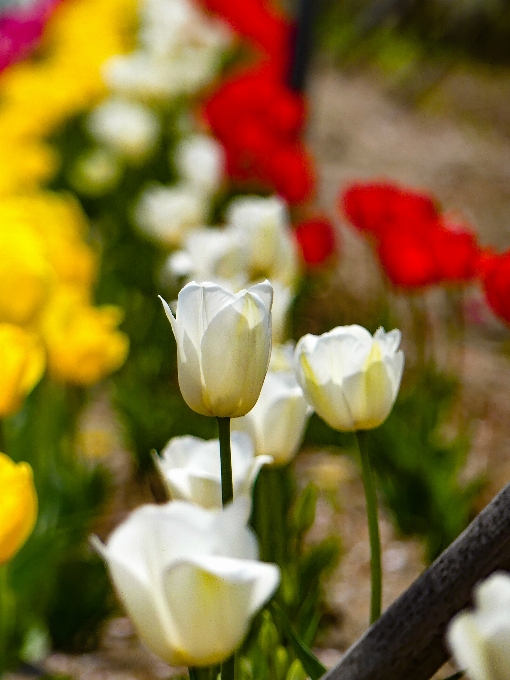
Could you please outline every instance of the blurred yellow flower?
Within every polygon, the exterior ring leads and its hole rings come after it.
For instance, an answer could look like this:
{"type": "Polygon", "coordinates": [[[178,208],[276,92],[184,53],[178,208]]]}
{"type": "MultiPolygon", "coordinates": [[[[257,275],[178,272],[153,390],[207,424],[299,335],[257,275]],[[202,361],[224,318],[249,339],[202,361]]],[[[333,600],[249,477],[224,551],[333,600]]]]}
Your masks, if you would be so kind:
{"type": "Polygon", "coordinates": [[[6,454],[0,453],[0,566],[11,559],[24,543],[33,529],[37,515],[37,496],[33,480],[32,468],[27,462],[14,463],[6,454]]]}
{"type": "Polygon", "coordinates": [[[84,241],[88,228],[85,216],[78,202],[69,195],[61,195],[50,192],[40,192],[28,197],[15,197],[11,200],[23,213],[43,240],[46,257],[50,265],[57,284],[68,284],[83,286],[86,290],[90,290],[96,276],[96,259],[92,250],[84,241]]]}
{"type": "Polygon", "coordinates": [[[44,244],[40,236],[26,221],[22,220],[9,209],[3,209],[0,202],[0,273],[0,322],[7,322],[17,324],[26,324],[32,320],[44,302],[47,295],[51,272],[48,261],[44,255],[44,244]]]}
{"type": "Polygon", "coordinates": [[[42,376],[45,366],[45,359],[44,350],[39,340],[35,334],[27,332],[23,328],[6,323],[0,323],[0,417],[15,413],[20,407],[24,398],[34,387],[42,376]]]}
{"type": "Polygon", "coordinates": [[[120,367],[126,359],[129,344],[127,336],[116,329],[122,318],[121,310],[114,306],[92,307],[79,290],[63,286],[55,294],[44,313],[42,323],[42,332],[47,350],[49,370],[58,380],[83,385],[90,385],[99,381],[120,367]]]}

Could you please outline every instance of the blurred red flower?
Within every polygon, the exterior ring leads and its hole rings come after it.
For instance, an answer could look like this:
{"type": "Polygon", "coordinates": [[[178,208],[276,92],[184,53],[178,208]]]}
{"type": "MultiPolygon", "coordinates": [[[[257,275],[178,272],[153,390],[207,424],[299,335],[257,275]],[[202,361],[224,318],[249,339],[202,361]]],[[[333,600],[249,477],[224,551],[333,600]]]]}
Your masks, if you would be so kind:
{"type": "Polygon", "coordinates": [[[419,227],[436,218],[438,214],[435,204],[431,197],[399,186],[388,182],[377,183],[355,183],[342,193],[340,200],[341,208],[347,218],[359,231],[371,233],[377,236],[381,234],[387,226],[399,225],[404,229],[419,227]]]}
{"type": "Polygon", "coordinates": [[[228,174],[236,180],[256,180],[278,193],[290,203],[299,203],[309,198],[313,190],[315,175],[312,162],[300,140],[300,134],[305,116],[304,99],[275,78],[273,73],[263,64],[233,76],[221,84],[204,105],[203,113],[213,132],[226,149],[228,174]]]}
{"type": "Polygon", "coordinates": [[[361,232],[372,236],[376,242],[377,252],[382,266],[393,285],[403,288],[417,288],[445,282],[462,283],[471,280],[476,274],[479,250],[474,233],[465,227],[440,214],[432,197],[394,184],[393,183],[356,183],[343,192],[340,201],[344,213],[352,224],[361,232]]]}
{"type": "Polygon", "coordinates": [[[487,301],[492,310],[502,319],[510,324],[510,250],[502,254],[496,254],[489,250],[482,252],[479,262],[479,270],[487,301]]]}
{"type": "Polygon", "coordinates": [[[325,217],[315,217],[303,221],[298,224],[295,231],[297,240],[300,247],[302,256],[304,261],[308,266],[313,267],[319,266],[325,263],[337,250],[337,237],[332,223],[325,217]]]}

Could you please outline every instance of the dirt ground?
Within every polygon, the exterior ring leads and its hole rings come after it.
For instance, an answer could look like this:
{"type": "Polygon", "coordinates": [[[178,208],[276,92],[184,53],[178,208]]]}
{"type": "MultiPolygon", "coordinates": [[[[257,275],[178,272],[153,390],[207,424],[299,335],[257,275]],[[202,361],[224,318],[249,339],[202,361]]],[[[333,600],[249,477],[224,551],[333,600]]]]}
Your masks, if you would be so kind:
{"type": "MultiPolygon", "coordinates": [[[[341,222],[336,206],[339,188],[351,180],[387,177],[432,191],[447,209],[461,210],[479,232],[481,243],[502,249],[510,247],[510,109],[507,105],[510,79],[504,80],[501,88],[491,76],[451,73],[419,108],[407,104],[372,74],[360,73],[345,74],[322,64],[311,73],[309,87],[311,110],[309,141],[318,163],[319,179],[318,206],[336,217],[343,250],[336,288],[346,287],[351,294],[367,298],[376,293],[380,281],[365,244],[341,222]]],[[[369,594],[369,555],[362,485],[358,471],[348,457],[318,451],[301,456],[298,475],[315,478],[321,490],[317,520],[312,530],[314,537],[337,531],[341,533],[345,554],[328,587],[328,603],[339,621],[326,638],[324,649],[317,650],[325,665],[332,666],[367,627],[369,594]]],[[[464,367],[464,404],[475,424],[474,443],[465,474],[466,478],[482,472],[489,481],[479,505],[483,506],[510,478],[510,360],[500,351],[509,334],[484,306],[478,290],[471,290],[468,303],[472,322],[468,330],[464,367]]],[[[174,672],[140,647],[127,619],[116,619],[107,626],[100,652],[76,657],[58,654],[50,656],[43,666],[50,672],[67,674],[78,680],[163,680],[174,672]]],[[[424,569],[419,544],[398,537],[383,512],[381,522],[384,575],[384,606],[389,605],[424,569]]],[[[126,474],[116,432],[109,433],[118,450],[114,457],[120,482],[126,474]]],[[[439,678],[454,671],[446,668],[439,678]]]]}

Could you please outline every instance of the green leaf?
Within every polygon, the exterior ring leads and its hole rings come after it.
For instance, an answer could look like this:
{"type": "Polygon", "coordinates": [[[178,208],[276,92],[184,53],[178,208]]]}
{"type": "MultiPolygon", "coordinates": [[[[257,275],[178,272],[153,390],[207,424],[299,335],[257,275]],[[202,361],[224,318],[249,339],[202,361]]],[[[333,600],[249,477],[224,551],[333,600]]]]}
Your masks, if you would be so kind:
{"type": "Polygon", "coordinates": [[[326,673],[326,669],[312,652],[295,633],[289,620],[285,613],[277,603],[273,601],[270,606],[273,611],[280,619],[285,632],[289,639],[296,654],[304,668],[312,680],[318,680],[326,673]]]}

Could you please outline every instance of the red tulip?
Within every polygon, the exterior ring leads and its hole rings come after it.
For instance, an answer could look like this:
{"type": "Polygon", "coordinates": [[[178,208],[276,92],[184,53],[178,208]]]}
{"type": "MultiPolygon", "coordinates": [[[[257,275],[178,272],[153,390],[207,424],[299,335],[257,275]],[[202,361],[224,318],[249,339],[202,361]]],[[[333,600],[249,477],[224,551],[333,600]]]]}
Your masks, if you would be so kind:
{"type": "Polygon", "coordinates": [[[487,301],[492,310],[503,320],[510,323],[510,250],[502,254],[495,254],[490,251],[485,251],[481,256],[479,262],[481,279],[485,292],[487,301]]]}
{"type": "Polygon", "coordinates": [[[358,230],[380,236],[387,226],[393,227],[398,225],[403,229],[420,229],[425,225],[436,218],[438,214],[435,204],[429,196],[410,190],[402,188],[395,184],[380,182],[382,183],[359,183],[351,185],[340,197],[341,207],[346,217],[358,230]]]}
{"type": "Polygon", "coordinates": [[[302,221],[295,227],[296,238],[298,242],[304,262],[310,267],[316,267],[325,263],[337,251],[337,239],[333,225],[326,217],[316,217],[302,221]]]}

